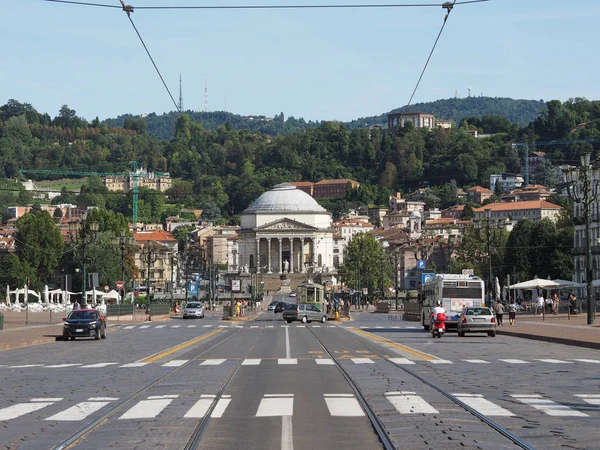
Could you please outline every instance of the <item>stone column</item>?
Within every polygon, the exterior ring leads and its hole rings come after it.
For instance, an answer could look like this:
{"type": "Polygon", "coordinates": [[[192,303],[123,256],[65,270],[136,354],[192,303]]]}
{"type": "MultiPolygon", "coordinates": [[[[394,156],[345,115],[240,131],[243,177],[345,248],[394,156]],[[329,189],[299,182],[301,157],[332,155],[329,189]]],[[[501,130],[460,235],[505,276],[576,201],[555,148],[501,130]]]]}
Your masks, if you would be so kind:
{"type": "Polygon", "coordinates": [[[290,264],[289,269],[290,273],[294,273],[294,239],[292,236],[290,239],[289,237],[290,243],[290,264]]]}
{"type": "Polygon", "coordinates": [[[270,274],[272,273],[272,269],[271,250],[271,242],[272,238],[268,238],[267,240],[268,256],[268,263],[267,261],[268,266],[267,273],[270,274]]]}
{"type": "Polygon", "coordinates": [[[278,238],[278,242],[279,246],[278,250],[279,254],[278,261],[278,268],[277,272],[280,274],[282,274],[282,268],[283,264],[282,257],[282,238],[278,238]]]}
{"type": "Polygon", "coordinates": [[[305,238],[301,238],[300,241],[301,241],[300,258],[300,271],[301,273],[305,273],[304,260],[304,253],[305,238]]]}
{"type": "Polygon", "coordinates": [[[256,238],[256,250],[255,254],[256,254],[255,258],[256,268],[256,273],[260,273],[260,238],[256,238]]]}

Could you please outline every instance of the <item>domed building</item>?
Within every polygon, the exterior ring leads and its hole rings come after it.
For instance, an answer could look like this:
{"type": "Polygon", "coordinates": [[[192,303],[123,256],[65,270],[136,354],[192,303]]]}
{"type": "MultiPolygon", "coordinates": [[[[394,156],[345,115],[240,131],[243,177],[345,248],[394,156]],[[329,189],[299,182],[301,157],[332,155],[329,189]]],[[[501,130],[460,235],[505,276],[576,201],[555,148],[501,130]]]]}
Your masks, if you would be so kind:
{"type": "Polygon", "coordinates": [[[261,195],[254,203],[241,214],[241,226],[238,235],[238,263],[242,273],[283,274],[305,273],[310,265],[317,271],[327,272],[333,268],[333,255],[334,251],[331,214],[321,206],[308,194],[288,183],[281,183],[261,195]]]}

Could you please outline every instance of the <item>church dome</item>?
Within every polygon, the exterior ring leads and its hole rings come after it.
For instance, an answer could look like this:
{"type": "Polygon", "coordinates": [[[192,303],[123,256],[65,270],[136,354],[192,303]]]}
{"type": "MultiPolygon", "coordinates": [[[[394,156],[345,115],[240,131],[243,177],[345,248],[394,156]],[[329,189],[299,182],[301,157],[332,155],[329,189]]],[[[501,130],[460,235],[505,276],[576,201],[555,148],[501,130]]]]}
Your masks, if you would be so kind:
{"type": "Polygon", "coordinates": [[[248,208],[242,213],[273,212],[306,212],[321,213],[328,212],[321,206],[308,194],[289,183],[282,183],[274,186],[271,190],[264,193],[248,208]]]}

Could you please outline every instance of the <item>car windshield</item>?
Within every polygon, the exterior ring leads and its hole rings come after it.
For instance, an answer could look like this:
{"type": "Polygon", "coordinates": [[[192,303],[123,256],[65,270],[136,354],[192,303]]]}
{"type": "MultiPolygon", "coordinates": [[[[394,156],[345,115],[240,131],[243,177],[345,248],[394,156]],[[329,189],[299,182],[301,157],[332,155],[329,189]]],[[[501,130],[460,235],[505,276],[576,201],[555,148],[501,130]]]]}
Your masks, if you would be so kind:
{"type": "Polygon", "coordinates": [[[298,305],[293,304],[289,304],[285,306],[285,310],[296,310],[296,306],[298,305]]]}
{"type": "Polygon", "coordinates": [[[69,314],[68,319],[79,319],[77,320],[84,319],[95,319],[96,317],[96,312],[94,311],[74,311],[69,314]]]}
{"type": "Polygon", "coordinates": [[[492,315],[491,310],[488,308],[470,308],[466,310],[466,315],[492,315]]]}
{"type": "Polygon", "coordinates": [[[198,303],[188,303],[186,307],[187,308],[191,308],[189,309],[195,308],[193,309],[197,308],[201,308],[201,305],[198,303]]]}

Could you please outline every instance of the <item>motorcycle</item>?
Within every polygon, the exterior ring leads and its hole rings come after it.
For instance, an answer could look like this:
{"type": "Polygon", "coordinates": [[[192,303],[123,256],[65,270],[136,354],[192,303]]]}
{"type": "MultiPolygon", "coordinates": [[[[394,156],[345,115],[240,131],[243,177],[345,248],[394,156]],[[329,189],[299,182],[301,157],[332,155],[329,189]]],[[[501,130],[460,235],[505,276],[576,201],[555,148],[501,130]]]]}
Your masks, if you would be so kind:
{"type": "Polygon", "coordinates": [[[439,313],[434,317],[432,317],[431,332],[433,338],[437,337],[440,338],[442,337],[446,330],[445,323],[446,319],[446,315],[443,313],[439,313]]]}

